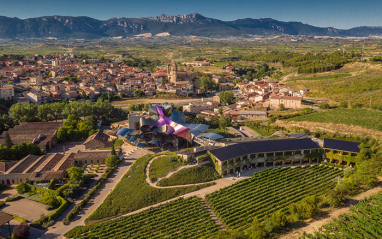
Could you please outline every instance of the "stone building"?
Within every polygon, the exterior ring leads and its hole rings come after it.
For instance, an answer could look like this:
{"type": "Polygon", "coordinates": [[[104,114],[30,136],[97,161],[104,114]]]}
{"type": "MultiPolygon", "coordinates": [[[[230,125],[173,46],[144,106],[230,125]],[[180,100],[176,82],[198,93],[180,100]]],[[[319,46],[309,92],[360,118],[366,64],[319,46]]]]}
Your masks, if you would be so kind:
{"type": "Polygon", "coordinates": [[[285,108],[293,108],[293,109],[297,108],[301,108],[301,102],[303,98],[302,97],[294,96],[285,96],[274,95],[270,96],[270,107],[273,108],[279,108],[282,103],[285,108]]]}
{"type": "Polygon", "coordinates": [[[255,167],[291,165],[310,163],[318,163],[318,162],[322,155],[319,145],[317,144],[309,138],[305,138],[301,139],[285,139],[273,140],[255,141],[242,143],[238,143],[215,149],[209,150],[209,154],[213,162],[218,173],[222,175],[230,174],[255,167]]]}
{"type": "Polygon", "coordinates": [[[328,162],[329,163],[339,164],[345,166],[355,166],[359,156],[360,149],[359,147],[360,143],[340,140],[330,139],[325,138],[323,146],[324,150],[324,161],[328,162]]]}

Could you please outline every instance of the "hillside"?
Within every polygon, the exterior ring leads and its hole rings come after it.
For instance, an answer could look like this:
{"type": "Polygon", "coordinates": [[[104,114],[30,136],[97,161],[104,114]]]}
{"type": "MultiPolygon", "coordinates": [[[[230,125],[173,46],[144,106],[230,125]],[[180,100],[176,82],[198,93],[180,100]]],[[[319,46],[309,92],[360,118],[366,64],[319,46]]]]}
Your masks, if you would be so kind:
{"type": "Polygon", "coordinates": [[[322,36],[333,36],[344,37],[348,36],[359,37],[382,35],[382,27],[358,27],[347,30],[343,30],[330,27],[325,28],[313,26],[299,22],[284,22],[268,18],[260,19],[240,19],[232,21],[223,21],[216,19],[205,17],[196,13],[192,14],[178,15],[163,15],[154,17],[138,18],[113,18],[106,20],[99,20],[89,17],[51,16],[47,16],[35,18],[23,19],[0,16],[0,38],[45,38],[49,37],[58,38],[71,38],[92,39],[106,37],[130,37],[141,34],[148,33],[154,35],[166,32],[173,36],[193,36],[216,37],[259,35],[263,36],[280,35],[299,35],[322,36]]]}

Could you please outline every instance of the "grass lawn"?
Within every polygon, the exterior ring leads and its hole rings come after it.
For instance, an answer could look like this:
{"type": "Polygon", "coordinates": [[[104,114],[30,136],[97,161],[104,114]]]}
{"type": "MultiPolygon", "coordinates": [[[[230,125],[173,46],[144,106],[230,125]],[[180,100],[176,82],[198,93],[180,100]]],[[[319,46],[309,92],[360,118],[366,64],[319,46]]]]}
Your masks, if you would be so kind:
{"type": "Polygon", "coordinates": [[[339,108],[335,109],[329,110],[296,117],[288,119],[288,121],[303,121],[325,123],[330,123],[350,125],[359,126],[364,128],[377,130],[382,131],[382,111],[371,110],[365,109],[344,109],[339,108]]]}
{"type": "Polygon", "coordinates": [[[228,132],[228,130],[216,129],[207,129],[206,133],[207,132],[210,132],[219,134],[225,137],[226,138],[235,138],[235,135],[228,132]]]}
{"type": "Polygon", "coordinates": [[[116,216],[137,210],[175,197],[207,187],[212,185],[212,183],[207,183],[202,185],[183,187],[163,189],[152,187],[145,182],[146,177],[145,170],[147,165],[152,158],[157,156],[160,154],[149,154],[137,159],[111,193],[107,197],[104,201],[86,220],[98,220],[104,218],[116,216]]]}
{"type": "Polygon", "coordinates": [[[180,163],[177,158],[173,155],[169,155],[157,159],[152,162],[150,166],[149,173],[150,179],[153,183],[157,178],[166,176],[166,175],[172,171],[174,171],[178,168],[184,165],[181,161],[180,163]]]}
{"type": "MultiPolygon", "coordinates": [[[[123,140],[118,139],[114,141],[114,148],[120,147],[124,142],[123,141],[123,140]]],[[[109,147],[105,148],[101,148],[98,150],[111,150],[112,148],[113,147],[109,147]]]]}
{"type": "Polygon", "coordinates": [[[158,181],[158,186],[169,186],[180,185],[193,184],[207,182],[215,180],[221,178],[221,176],[220,176],[212,165],[203,165],[201,166],[196,166],[191,168],[187,168],[183,169],[167,178],[163,179],[159,182],[158,181]]]}

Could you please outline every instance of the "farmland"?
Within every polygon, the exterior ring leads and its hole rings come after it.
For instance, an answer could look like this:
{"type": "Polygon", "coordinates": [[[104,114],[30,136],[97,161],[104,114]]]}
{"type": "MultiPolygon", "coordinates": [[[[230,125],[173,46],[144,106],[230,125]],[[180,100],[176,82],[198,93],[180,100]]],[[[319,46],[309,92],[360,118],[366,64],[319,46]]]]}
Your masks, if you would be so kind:
{"type": "Polygon", "coordinates": [[[68,238],[199,238],[203,236],[210,238],[217,233],[218,227],[213,221],[201,202],[196,196],[186,199],[181,198],[171,202],[155,207],[151,208],[139,213],[123,217],[110,221],[87,226],[76,227],[64,235],[68,238]]]}
{"type": "Polygon", "coordinates": [[[137,210],[141,208],[179,196],[211,185],[207,183],[202,185],[194,186],[171,188],[161,189],[152,187],[146,183],[145,179],[146,179],[145,169],[150,160],[159,155],[149,154],[142,157],[138,158],[114,189],[107,197],[101,205],[89,216],[87,220],[96,220],[104,218],[111,217],[137,210]]]}
{"type": "Polygon", "coordinates": [[[382,111],[371,110],[363,109],[343,109],[337,108],[339,109],[334,109],[325,111],[321,111],[316,113],[300,116],[288,119],[287,121],[293,121],[298,122],[305,121],[309,122],[328,123],[343,124],[351,126],[359,126],[364,128],[382,131],[382,111]]]}
{"type": "Polygon", "coordinates": [[[329,188],[333,188],[336,184],[334,179],[343,174],[341,170],[329,167],[316,166],[310,166],[291,168],[284,168],[270,169],[257,173],[251,178],[239,182],[233,185],[207,195],[206,200],[211,206],[213,210],[223,222],[226,225],[231,229],[243,230],[249,227],[255,216],[261,221],[268,215],[278,210],[287,211],[290,204],[299,201],[307,196],[315,194],[320,194],[329,188]]]}
{"type": "Polygon", "coordinates": [[[377,196],[371,197],[360,202],[355,206],[350,208],[351,212],[346,214],[340,214],[338,218],[334,219],[329,223],[325,225],[318,229],[318,231],[313,234],[308,234],[304,233],[301,239],[330,238],[360,238],[358,239],[367,238],[382,238],[382,228],[381,224],[382,218],[382,195],[380,192],[377,196]]]}

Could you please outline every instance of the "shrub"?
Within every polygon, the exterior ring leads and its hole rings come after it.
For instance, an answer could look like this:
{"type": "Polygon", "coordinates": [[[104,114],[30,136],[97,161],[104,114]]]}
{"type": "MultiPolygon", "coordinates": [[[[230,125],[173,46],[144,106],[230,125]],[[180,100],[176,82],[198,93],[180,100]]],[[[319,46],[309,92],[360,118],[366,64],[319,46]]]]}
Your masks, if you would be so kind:
{"type": "Polygon", "coordinates": [[[117,163],[118,161],[118,157],[116,155],[113,155],[109,156],[107,159],[106,157],[105,164],[108,168],[114,167],[117,163]]]}
{"type": "Polygon", "coordinates": [[[1,201],[0,202],[0,208],[4,207],[5,206],[5,202],[1,201]]]}
{"type": "Polygon", "coordinates": [[[12,196],[14,197],[10,197],[6,198],[6,202],[9,202],[17,200],[21,198],[21,196],[12,196]]]}
{"type": "Polygon", "coordinates": [[[55,188],[55,179],[51,179],[49,185],[48,184],[48,189],[54,190],[55,188]]]}
{"type": "Polygon", "coordinates": [[[13,235],[12,237],[19,239],[28,239],[30,234],[30,229],[29,225],[25,223],[21,223],[20,225],[16,225],[13,231],[13,235]]]}

